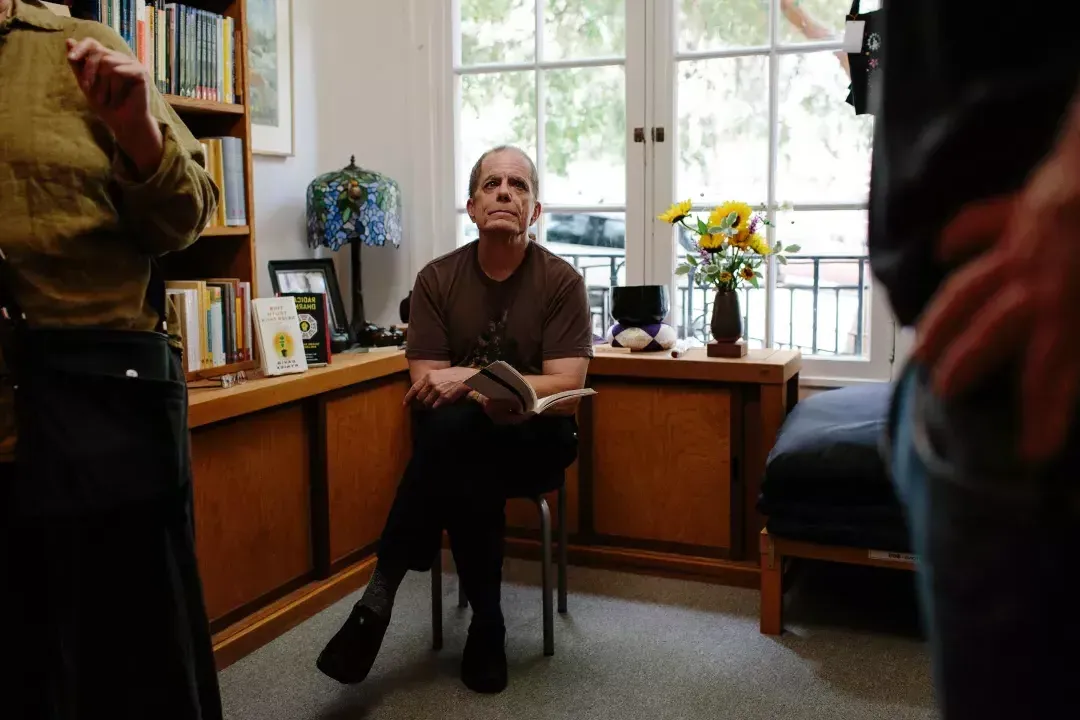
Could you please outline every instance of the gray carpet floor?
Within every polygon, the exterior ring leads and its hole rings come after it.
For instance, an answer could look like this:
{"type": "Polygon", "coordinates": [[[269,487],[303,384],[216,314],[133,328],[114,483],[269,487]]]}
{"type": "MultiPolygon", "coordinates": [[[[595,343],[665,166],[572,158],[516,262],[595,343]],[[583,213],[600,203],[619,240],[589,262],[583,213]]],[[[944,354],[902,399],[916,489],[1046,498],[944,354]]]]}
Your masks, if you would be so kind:
{"type": "Polygon", "coordinates": [[[536,563],[508,560],[503,598],[507,620],[510,687],[497,697],[472,694],[459,682],[458,667],[468,623],[467,612],[456,609],[456,577],[444,575],[445,647],[439,654],[430,651],[430,576],[411,572],[402,587],[383,649],[369,678],[359,686],[341,686],[320,674],[313,665],[320,649],[345,618],[358,594],[345,599],[220,673],[226,717],[232,720],[329,720],[450,718],[635,719],[927,719],[935,717],[925,645],[919,634],[910,574],[904,572],[825,565],[805,566],[788,598],[788,631],[781,639],[759,635],[757,623],[758,596],[753,590],[571,567],[569,615],[556,617],[556,656],[542,656],[541,610],[536,563]]]}

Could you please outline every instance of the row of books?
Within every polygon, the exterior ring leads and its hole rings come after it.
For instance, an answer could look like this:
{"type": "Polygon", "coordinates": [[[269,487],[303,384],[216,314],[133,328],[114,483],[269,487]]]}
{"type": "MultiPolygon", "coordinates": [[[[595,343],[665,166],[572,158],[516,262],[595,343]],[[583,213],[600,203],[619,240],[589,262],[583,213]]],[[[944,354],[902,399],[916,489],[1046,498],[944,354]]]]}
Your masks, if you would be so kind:
{"type": "Polygon", "coordinates": [[[236,56],[241,46],[234,19],[180,3],[148,0],[84,0],[83,15],[112,27],[126,41],[140,61],[148,67],[159,92],[195,99],[234,103],[239,101],[236,56]]]}
{"type": "Polygon", "coordinates": [[[166,292],[175,312],[179,327],[169,329],[169,333],[181,337],[184,354],[185,369],[189,372],[208,370],[234,363],[251,360],[255,357],[252,318],[251,283],[229,278],[166,282],[166,292]]]}
{"type": "Polygon", "coordinates": [[[247,216],[245,186],[245,159],[242,139],[228,136],[199,138],[206,159],[205,168],[219,189],[220,195],[216,215],[211,219],[210,226],[243,226],[248,224],[247,216]]]}

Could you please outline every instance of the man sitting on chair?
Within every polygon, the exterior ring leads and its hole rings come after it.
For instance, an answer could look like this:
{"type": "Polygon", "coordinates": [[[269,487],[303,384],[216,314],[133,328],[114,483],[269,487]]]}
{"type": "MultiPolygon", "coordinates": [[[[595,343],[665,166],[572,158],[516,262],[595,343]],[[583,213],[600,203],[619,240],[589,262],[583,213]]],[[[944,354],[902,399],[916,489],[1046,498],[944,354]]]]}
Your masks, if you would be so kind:
{"type": "Polygon", "coordinates": [[[592,325],[584,280],[573,266],[530,239],[529,228],[540,216],[537,172],[531,159],[518,148],[499,147],[484,153],[471,170],[467,211],[479,230],[479,239],[432,262],[419,272],[412,295],[407,350],[412,386],[404,401],[414,405],[414,448],[380,540],[377,566],[371,581],[342,628],[325,647],[317,662],[320,671],[345,684],[363,681],[373,664],[388,624],[396,591],[407,570],[428,571],[437,557],[444,528],[448,533],[459,579],[474,612],[460,670],[463,683],[476,692],[500,692],[507,684],[505,629],[500,603],[506,498],[541,494],[557,488],[577,452],[575,405],[569,401],[529,420],[508,406],[471,392],[463,383],[481,367],[498,360],[506,361],[525,376],[539,397],[583,387],[592,350],[592,325]]]}

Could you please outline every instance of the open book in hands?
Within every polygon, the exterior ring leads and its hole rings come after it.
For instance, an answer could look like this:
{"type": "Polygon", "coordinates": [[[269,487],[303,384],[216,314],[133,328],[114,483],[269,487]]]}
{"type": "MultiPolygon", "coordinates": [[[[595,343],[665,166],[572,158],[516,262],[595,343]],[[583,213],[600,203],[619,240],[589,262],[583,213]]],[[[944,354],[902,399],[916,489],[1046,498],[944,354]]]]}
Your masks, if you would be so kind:
{"type": "Polygon", "coordinates": [[[512,402],[516,404],[520,412],[527,415],[536,415],[563,401],[592,395],[597,392],[589,387],[561,392],[539,399],[530,385],[512,366],[503,361],[497,361],[487,366],[465,381],[464,384],[489,399],[512,402]]]}

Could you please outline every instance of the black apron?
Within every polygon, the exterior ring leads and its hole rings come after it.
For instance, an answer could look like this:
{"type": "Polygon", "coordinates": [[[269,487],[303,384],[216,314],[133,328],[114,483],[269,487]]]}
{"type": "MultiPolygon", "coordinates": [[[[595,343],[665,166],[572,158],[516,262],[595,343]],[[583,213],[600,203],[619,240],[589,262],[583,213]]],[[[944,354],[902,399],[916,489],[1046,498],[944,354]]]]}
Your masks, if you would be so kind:
{"type": "MultiPolygon", "coordinates": [[[[10,289],[12,270],[0,253],[0,298],[4,355],[14,389],[17,438],[16,462],[0,464],[0,617],[4,618],[3,645],[8,661],[0,678],[0,716],[39,720],[147,720],[220,720],[222,714],[210,635],[195,553],[186,385],[180,359],[164,333],[86,329],[39,329],[26,322],[10,289]]],[[[164,318],[164,283],[154,268],[147,298],[164,318]]]]}

